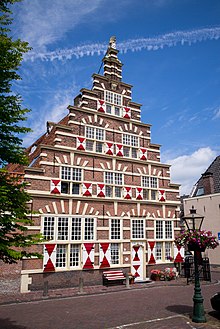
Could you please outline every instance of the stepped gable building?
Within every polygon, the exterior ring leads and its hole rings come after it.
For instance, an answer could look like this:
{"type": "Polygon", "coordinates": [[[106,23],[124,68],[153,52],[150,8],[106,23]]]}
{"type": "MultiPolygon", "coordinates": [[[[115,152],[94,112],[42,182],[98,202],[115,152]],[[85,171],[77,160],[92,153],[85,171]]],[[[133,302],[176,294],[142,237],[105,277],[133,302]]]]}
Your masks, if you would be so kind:
{"type": "Polygon", "coordinates": [[[28,183],[28,191],[32,198],[32,214],[35,224],[30,230],[42,232],[46,240],[42,245],[34,246],[35,250],[43,254],[43,259],[26,259],[22,260],[21,281],[21,291],[25,292],[42,288],[45,279],[51,288],[77,286],[81,276],[85,285],[102,284],[102,271],[110,269],[121,269],[125,272],[131,272],[137,280],[145,280],[153,266],[162,264],[169,265],[171,257],[178,261],[182,260],[182,250],[178,250],[173,243],[175,234],[179,231],[179,185],[170,182],[170,166],[160,162],[160,145],[151,143],[151,125],[141,122],[141,104],[132,101],[131,85],[122,81],[122,64],[118,57],[115,42],[115,38],[111,38],[107,52],[103,59],[104,75],[94,74],[92,90],[83,88],[74,100],[74,105],[68,106],[69,114],[57,124],[51,122],[47,123],[47,132],[26,150],[29,155],[30,165],[24,169],[25,179],[28,183]]]}

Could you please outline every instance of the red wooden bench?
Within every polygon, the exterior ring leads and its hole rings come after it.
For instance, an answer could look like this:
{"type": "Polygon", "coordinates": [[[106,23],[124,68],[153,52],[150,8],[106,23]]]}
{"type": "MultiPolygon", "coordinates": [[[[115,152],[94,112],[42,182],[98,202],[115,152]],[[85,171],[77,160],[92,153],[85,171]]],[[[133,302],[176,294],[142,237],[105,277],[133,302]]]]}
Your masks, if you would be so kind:
{"type": "Polygon", "coordinates": [[[123,284],[126,278],[122,270],[111,270],[107,271],[104,271],[103,274],[103,285],[108,286],[110,285],[108,284],[123,284]]]}

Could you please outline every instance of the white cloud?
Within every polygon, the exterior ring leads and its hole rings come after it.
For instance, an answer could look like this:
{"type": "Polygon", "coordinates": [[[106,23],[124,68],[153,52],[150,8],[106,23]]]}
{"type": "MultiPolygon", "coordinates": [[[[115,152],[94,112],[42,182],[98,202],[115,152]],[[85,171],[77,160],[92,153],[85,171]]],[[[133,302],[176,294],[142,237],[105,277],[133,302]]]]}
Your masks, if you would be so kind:
{"type": "MultiPolygon", "coordinates": [[[[188,31],[178,31],[169,33],[152,38],[142,38],[129,40],[117,43],[117,49],[124,53],[130,50],[134,52],[135,51],[140,51],[144,49],[149,50],[157,50],[162,49],[166,47],[173,47],[179,44],[182,45],[186,44],[191,45],[192,43],[199,42],[207,40],[218,40],[220,37],[220,27],[206,28],[188,31]]],[[[52,60],[57,59],[59,60],[70,59],[73,57],[79,58],[85,56],[92,56],[95,54],[101,54],[106,52],[106,44],[96,43],[81,46],[77,46],[69,49],[60,49],[53,51],[48,52],[42,51],[38,52],[34,51],[27,53],[26,59],[34,60],[38,58],[42,60],[52,60]]]]}
{"type": "Polygon", "coordinates": [[[34,131],[24,136],[23,141],[23,147],[27,147],[30,145],[42,135],[46,132],[46,122],[49,121],[54,122],[58,122],[69,113],[67,109],[67,105],[72,104],[72,95],[76,93],[79,88],[75,85],[70,88],[63,90],[57,90],[54,96],[48,96],[46,104],[42,105],[41,109],[35,112],[36,119],[33,117],[31,122],[29,126],[34,131]]]}
{"type": "Polygon", "coordinates": [[[218,108],[217,110],[216,108],[213,119],[219,119],[220,117],[220,108],[218,108]]]}
{"type": "Polygon", "coordinates": [[[71,30],[84,19],[86,15],[96,10],[101,3],[101,0],[52,0],[48,1],[42,0],[24,0],[17,8],[16,21],[19,26],[20,33],[19,34],[24,40],[28,41],[33,48],[44,49],[48,45],[60,39],[70,30],[71,30]]]}
{"type": "Polygon", "coordinates": [[[216,152],[209,147],[201,148],[189,155],[183,155],[176,158],[170,159],[165,160],[166,163],[171,164],[171,180],[172,182],[181,184],[181,195],[190,193],[194,185],[211,163],[217,155],[216,152]]]}

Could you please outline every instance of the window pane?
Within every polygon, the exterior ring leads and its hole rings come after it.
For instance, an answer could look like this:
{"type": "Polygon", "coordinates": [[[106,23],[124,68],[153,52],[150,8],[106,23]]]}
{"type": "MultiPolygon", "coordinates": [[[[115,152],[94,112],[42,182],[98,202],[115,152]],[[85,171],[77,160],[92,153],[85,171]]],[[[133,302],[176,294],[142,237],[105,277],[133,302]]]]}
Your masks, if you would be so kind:
{"type": "Polygon", "coordinates": [[[82,170],[79,168],[73,168],[72,180],[75,181],[81,181],[82,177],[82,170]]]}
{"type": "Polygon", "coordinates": [[[61,182],[61,193],[68,194],[69,194],[69,189],[70,183],[66,182],[61,182]]]}
{"type": "Polygon", "coordinates": [[[115,190],[115,197],[117,198],[121,198],[122,196],[122,188],[121,187],[117,187],[116,185],[115,190]]]}
{"type": "Polygon", "coordinates": [[[76,194],[79,195],[80,189],[80,184],[77,184],[73,183],[72,186],[72,194],[76,194]]]}
{"type": "Polygon", "coordinates": [[[151,187],[152,188],[157,188],[157,178],[155,177],[150,177],[151,187]]]}
{"type": "Polygon", "coordinates": [[[147,176],[142,176],[142,186],[145,187],[149,187],[150,186],[149,181],[149,177],[147,176]]]}
{"type": "Polygon", "coordinates": [[[111,172],[105,172],[105,183],[108,184],[113,184],[113,173],[111,172]]]}
{"type": "Polygon", "coordinates": [[[61,179],[70,180],[71,178],[71,168],[69,167],[62,167],[61,170],[61,179]]]}
{"type": "Polygon", "coordinates": [[[56,267],[65,267],[66,265],[66,245],[59,245],[58,243],[56,251],[56,267]]]}
{"type": "Polygon", "coordinates": [[[103,147],[103,143],[99,142],[96,142],[96,152],[101,153],[102,153],[103,147]]]}
{"type": "Polygon", "coordinates": [[[123,153],[124,157],[130,157],[130,148],[129,147],[125,147],[124,145],[123,149],[123,153]]]}
{"type": "Polygon", "coordinates": [[[86,140],[86,150],[93,151],[94,142],[90,140],[86,140]]]}
{"type": "Polygon", "coordinates": [[[112,110],[112,106],[108,104],[106,104],[106,113],[107,113],[111,114],[112,110]]]}
{"type": "Polygon", "coordinates": [[[99,140],[104,140],[104,130],[102,129],[96,128],[96,139],[99,140]]]}
{"type": "Polygon", "coordinates": [[[131,146],[136,146],[137,148],[138,144],[138,137],[133,135],[131,137],[131,146]]]}
{"type": "Polygon", "coordinates": [[[72,218],[72,235],[71,239],[74,240],[81,240],[81,218],[72,218]]]}
{"type": "Polygon", "coordinates": [[[157,220],[156,223],[156,239],[163,239],[163,221],[161,221],[157,220]]]}
{"type": "Polygon", "coordinates": [[[54,224],[55,220],[54,217],[44,217],[44,227],[43,234],[45,239],[48,240],[53,240],[54,238],[54,224]]]}
{"type": "Polygon", "coordinates": [[[112,219],[111,222],[111,239],[120,239],[121,237],[121,229],[120,220],[118,219],[112,219]]]}
{"type": "Polygon", "coordinates": [[[119,105],[121,105],[122,104],[121,99],[122,99],[121,95],[118,94],[114,94],[114,104],[119,105]]]}
{"type": "Polygon", "coordinates": [[[166,242],[165,245],[165,257],[166,259],[170,259],[171,253],[171,243],[170,242],[166,242]]]}
{"type": "Polygon", "coordinates": [[[93,240],[94,238],[94,219],[92,218],[85,218],[85,234],[84,239],[87,240],[93,240]]]}
{"type": "Polygon", "coordinates": [[[158,242],[157,242],[155,246],[155,256],[156,260],[162,260],[162,243],[158,242]]]}
{"type": "Polygon", "coordinates": [[[153,190],[151,192],[151,200],[156,200],[157,198],[157,191],[153,190]]]}
{"type": "Polygon", "coordinates": [[[106,197],[112,197],[113,195],[112,191],[113,193],[113,189],[112,186],[106,186],[105,189],[106,193],[106,197]]]}
{"type": "Polygon", "coordinates": [[[133,148],[132,149],[132,158],[137,158],[137,149],[133,148]]]}
{"type": "Polygon", "coordinates": [[[111,264],[119,264],[119,244],[113,243],[112,243],[110,247],[111,249],[111,264]]]}
{"type": "Polygon", "coordinates": [[[113,103],[113,93],[109,91],[106,91],[105,96],[105,98],[106,102],[113,103]]]}
{"type": "Polygon", "coordinates": [[[145,189],[143,189],[143,199],[145,200],[149,200],[149,190],[145,189]]]}
{"type": "Polygon", "coordinates": [[[138,220],[133,220],[132,223],[132,238],[137,239],[141,238],[140,239],[144,238],[144,223],[142,219],[136,219],[138,220]]]}
{"type": "Polygon", "coordinates": [[[165,238],[168,239],[172,239],[173,236],[172,231],[172,222],[170,221],[165,221],[165,238]]]}
{"type": "Polygon", "coordinates": [[[115,173],[115,184],[118,185],[122,185],[122,174],[120,173],[115,173]]]}
{"type": "Polygon", "coordinates": [[[131,146],[130,145],[130,135],[126,134],[123,134],[123,144],[131,146]]]}
{"type": "Polygon", "coordinates": [[[70,265],[71,267],[75,267],[79,266],[80,262],[80,246],[78,245],[71,245],[70,248],[70,265]]]}
{"type": "Polygon", "coordinates": [[[115,107],[115,114],[116,116],[120,116],[120,108],[119,107],[115,107]]]}
{"type": "Polygon", "coordinates": [[[92,127],[86,127],[86,138],[89,138],[94,139],[94,128],[92,127]]]}
{"type": "Polygon", "coordinates": [[[68,218],[59,217],[58,220],[58,228],[57,226],[58,232],[57,232],[58,234],[57,239],[60,240],[68,240],[68,218]]]}

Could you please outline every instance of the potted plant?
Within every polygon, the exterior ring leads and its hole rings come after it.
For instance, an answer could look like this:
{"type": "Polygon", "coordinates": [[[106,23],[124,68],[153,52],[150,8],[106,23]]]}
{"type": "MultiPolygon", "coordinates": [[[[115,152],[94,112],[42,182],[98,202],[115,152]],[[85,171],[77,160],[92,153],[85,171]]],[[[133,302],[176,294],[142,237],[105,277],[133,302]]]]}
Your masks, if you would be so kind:
{"type": "Polygon", "coordinates": [[[164,280],[167,281],[173,280],[176,279],[176,278],[178,274],[176,268],[165,268],[165,270],[163,272],[164,280]]]}
{"type": "Polygon", "coordinates": [[[162,272],[160,270],[154,269],[155,270],[151,270],[151,277],[150,275],[151,280],[155,281],[159,281],[161,277],[162,272]]]}
{"type": "Polygon", "coordinates": [[[216,236],[213,235],[211,231],[199,230],[183,230],[180,235],[175,238],[174,243],[179,247],[183,247],[187,245],[188,246],[188,250],[195,251],[205,251],[206,248],[213,249],[214,249],[220,244],[217,240],[216,236]]]}

